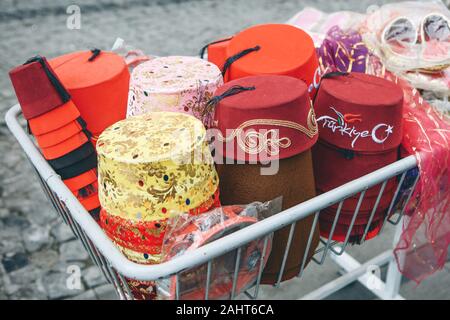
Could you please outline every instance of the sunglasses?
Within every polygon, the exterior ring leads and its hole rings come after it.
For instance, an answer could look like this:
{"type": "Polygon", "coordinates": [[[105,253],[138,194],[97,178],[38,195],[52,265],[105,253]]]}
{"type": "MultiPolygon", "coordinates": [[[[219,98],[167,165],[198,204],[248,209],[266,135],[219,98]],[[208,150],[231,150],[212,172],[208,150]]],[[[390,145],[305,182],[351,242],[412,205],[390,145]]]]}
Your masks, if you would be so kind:
{"type": "Polygon", "coordinates": [[[394,54],[401,56],[404,58],[421,59],[428,61],[442,61],[450,58],[450,23],[447,17],[439,13],[431,13],[422,18],[420,22],[418,23],[407,17],[403,16],[398,17],[391,21],[383,30],[381,37],[383,48],[388,50],[394,54]]]}

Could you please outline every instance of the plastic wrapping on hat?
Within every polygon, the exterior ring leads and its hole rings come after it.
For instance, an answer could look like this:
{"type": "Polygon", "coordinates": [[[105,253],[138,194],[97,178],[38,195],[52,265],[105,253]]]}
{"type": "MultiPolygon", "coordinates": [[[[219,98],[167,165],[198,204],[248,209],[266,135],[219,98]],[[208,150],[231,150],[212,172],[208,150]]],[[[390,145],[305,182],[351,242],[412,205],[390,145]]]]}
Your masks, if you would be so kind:
{"type": "MultiPolygon", "coordinates": [[[[227,206],[214,209],[203,215],[193,217],[185,216],[180,216],[170,224],[170,228],[166,233],[163,250],[163,260],[166,261],[189,252],[215,240],[242,229],[265,217],[278,213],[280,208],[276,206],[269,205],[270,201],[263,204],[257,202],[244,206],[227,206]]],[[[264,268],[271,250],[271,240],[269,236],[265,253],[263,257],[264,245],[264,239],[259,239],[251,242],[241,248],[241,254],[235,290],[237,296],[256,282],[259,269],[264,268]]],[[[211,276],[208,299],[229,299],[232,289],[237,251],[233,250],[213,260],[211,267],[211,276]]],[[[179,274],[178,278],[179,288],[179,295],[181,300],[197,300],[205,298],[206,270],[206,264],[185,271],[179,274]]],[[[169,277],[164,279],[156,281],[156,288],[160,299],[176,299],[176,277],[169,277]]]]}
{"type": "Polygon", "coordinates": [[[207,103],[219,86],[223,84],[223,80],[219,69],[214,64],[196,57],[178,56],[163,57],[156,58],[137,66],[133,71],[130,82],[130,90],[128,100],[128,104],[127,117],[144,114],[153,111],[170,111],[187,113],[192,115],[203,122],[206,127],[211,126],[214,115],[212,110],[207,109],[207,103]]]}
{"type": "Polygon", "coordinates": [[[35,137],[36,140],[40,148],[44,148],[48,147],[53,146],[60,143],[74,135],[78,133],[84,128],[80,122],[81,118],[76,119],[78,120],[73,121],[66,125],[55,130],[35,137]]]}
{"type": "MultiPolygon", "coordinates": [[[[168,219],[157,221],[142,222],[123,219],[116,215],[110,215],[106,210],[102,209],[100,213],[99,223],[105,232],[112,240],[122,253],[131,261],[142,264],[156,264],[161,262],[161,248],[167,227],[168,219]]],[[[133,294],[136,299],[156,299],[155,283],[152,281],[140,281],[127,278],[127,282],[133,294]]],[[[213,208],[220,206],[218,190],[207,201],[196,208],[191,209],[188,214],[195,216],[204,213],[213,208]]]]}
{"type": "Polygon", "coordinates": [[[253,88],[222,99],[215,106],[216,111],[215,124],[221,133],[215,138],[215,146],[219,153],[231,159],[250,160],[282,159],[296,155],[310,148],[317,141],[318,133],[314,112],[305,84],[301,81],[292,77],[275,75],[261,75],[242,78],[228,82],[217,90],[215,95],[219,96],[237,87],[253,88]]]}
{"type": "Polygon", "coordinates": [[[74,121],[80,117],[80,113],[74,103],[71,100],[66,103],[46,113],[39,116],[28,121],[31,132],[36,136],[42,135],[51,132],[60,128],[74,121]]]}
{"type": "Polygon", "coordinates": [[[218,178],[206,139],[206,130],[200,121],[186,114],[170,112],[152,112],[145,115],[135,116],[119,122],[105,130],[100,136],[97,142],[99,177],[100,188],[99,193],[101,204],[109,214],[118,215],[123,218],[137,221],[142,220],[149,221],[165,219],[180,212],[185,212],[197,207],[211,197],[218,185],[218,178]]]}
{"type": "Polygon", "coordinates": [[[88,130],[96,135],[100,134],[104,129],[116,122],[125,118],[126,114],[128,91],[130,74],[123,58],[116,54],[111,52],[93,50],[98,54],[88,51],[76,52],[61,56],[48,61],[71,95],[72,99],[80,111],[82,118],[86,121],[88,130]]]}
{"type": "Polygon", "coordinates": [[[56,75],[47,62],[46,58],[37,56],[29,60],[23,65],[16,67],[9,72],[9,75],[21,107],[24,117],[28,120],[46,113],[68,101],[70,97],[56,75]]]}
{"type": "Polygon", "coordinates": [[[42,148],[41,151],[45,159],[49,160],[53,160],[63,156],[78,148],[84,144],[89,141],[87,136],[85,132],[82,131],[64,141],[59,144],[46,148],[42,148]]]}

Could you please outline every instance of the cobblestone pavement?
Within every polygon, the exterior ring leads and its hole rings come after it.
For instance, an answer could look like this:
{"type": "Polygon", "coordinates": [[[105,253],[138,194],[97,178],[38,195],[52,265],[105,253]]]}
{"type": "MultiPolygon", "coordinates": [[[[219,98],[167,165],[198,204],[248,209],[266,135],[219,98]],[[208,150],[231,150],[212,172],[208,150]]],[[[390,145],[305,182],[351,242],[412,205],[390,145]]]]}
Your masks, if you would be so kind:
{"type": "MultiPolygon", "coordinates": [[[[7,128],[4,119],[5,111],[16,102],[7,74],[8,70],[36,54],[52,57],[74,50],[96,47],[103,49],[110,48],[117,36],[134,46],[158,55],[176,54],[191,55],[196,54],[201,46],[211,40],[234,33],[253,24],[271,22],[283,22],[305,6],[314,6],[328,12],[345,9],[363,11],[369,4],[385,2],[364,0],[344,1],[340,0],[288,1],[275,0],[185,1],[102,0],[70,1],[37,0],[33,1],[1,0],[0,8],[0,162],[0,299],[62,299],[66,298],[87,299],[116,299],[112,286],[106,283],[96,267],[92,265],[81,245],[57,216],[41,190],[29,164],[7,128]],[[66,6],[75,3],[81,7],[81,30],[69,30],[66,26],[66,6]],[[83,287],[79,290],[69,290],[66,285],[67,269],[69,265],[78,265],[81,269],[83,287]]],[[[310,266],[300,287],[293,287],[297,282],[284,285],[278,292],[277,298],[293,298],[335,277],[338,270],[329,264],[322,267],[310,266]]],[[[416,290],[411,289],[411,284],[404,285],[402,291],[408,298],[449,298],[450,270],[446,268],[416,290]]],[[[369,243],[362,248],[356,248],[352,251],[360,258],[365,259],[389,245],[389,236],[384,236],[377,242],[369,243]]],[[[374,298],[356,284],[332,297],[337,298],[374,298]]],[[[262,293],[266,297],[274,297],[272,289],[268,288],[262,293]]]]}

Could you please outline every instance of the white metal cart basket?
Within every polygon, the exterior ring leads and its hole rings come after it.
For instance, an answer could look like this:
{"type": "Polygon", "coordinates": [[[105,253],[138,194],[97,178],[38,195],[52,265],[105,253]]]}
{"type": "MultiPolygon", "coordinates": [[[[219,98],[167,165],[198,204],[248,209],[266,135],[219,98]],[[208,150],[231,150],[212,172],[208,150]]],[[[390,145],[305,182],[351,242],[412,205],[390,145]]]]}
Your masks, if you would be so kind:
{"type": "MultiPolygon", "coordinates": [[[[386,251],[361,265],[345,252],[356,217],[367,189],[376,185],[382,185],[369,219],[369,226],[374,216],[388,180],[396,175],[399,183],[382,227],[387,223],[397,225],[394,246],[402,230],[405,208],[416,186],[419,174],[406,189],[406,175],[409,170],[416,168],[416,160],[414,156],[410,156],[295,206],[280,213],[235,232],[181,256],[157,265],[141,265],[130,261],[122,254],[78,201],[43,157],[30,137],[19,123],[20,105],[15,105],[6,113],[6,123],[26,154],[37,174],[44,190],[57,212],[82,243],[92,259],[101,270],[108,281],[113,284],[121,299],[133,299],[125,278],[147,281],[171,277],[176,279],[176,298],[180,297],[179,292],[178,278],[181,273],[196,266],[206,264],[205,299],[208,299],[211,276],[212,260],[234,250],[240,251],[246,244],[257,239],[263,239],[265,243],[260,261],[264,260],[268,238],[274,231],[290,225],[290,232],[276,286],[280,285],[296,222],[310,215],[315,215],[305,252],[309,252],[313,236],[313,231],[317,223],[320,211],[332,205],[339,204],[333,224],[328,238],[321,238],[320,243],[314,254],[313,261],[319,264],[323,264],[328,254],[344,271],[344,275],[309,293],[301,299],[320,299],[326,297],[354,281],[359,281],[367,287],[367,270],[369,266],[389,264],[386,281],[375,278],[377,290],[368,288],[381,299],[403,299],[398,293],[401,277],[391,250],[386,251]],[[344,200],[359,193],[359,199],[345,241],[341,244],[331,240],[344,200]],[[398,199],[401,195],[402,199],[398,207],[398,199]]],[[[260,262],[258,276],[253,286],[244,293],[251,299],[258,299],[262,269],[260,262]]],[[[233,284],[230,294],[232,298],[236,297],[235,291],[241,254],[236,254],[233,284]]],[[[308,254],[305,254],[298,277],[302,275],[308,254]]],[[[362,240],[369,230],[367,226],[362,240]]]]}

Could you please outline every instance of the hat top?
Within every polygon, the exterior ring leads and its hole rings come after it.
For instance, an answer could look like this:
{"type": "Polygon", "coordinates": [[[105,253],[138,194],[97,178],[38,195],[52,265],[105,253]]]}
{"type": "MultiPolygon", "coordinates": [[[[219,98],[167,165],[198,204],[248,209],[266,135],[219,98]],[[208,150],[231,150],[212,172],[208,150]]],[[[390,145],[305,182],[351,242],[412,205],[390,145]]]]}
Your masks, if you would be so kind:
{"type": "Polygon", "coordinates": [[[259,109],[273,108],[284,105],[297,99],[301,96],[305,96],[306,100],[307,90],[306,84],[300,80],[289,76],[279,75],[260,75],[256,76],[250,76],[233,80],[228,82],[219,88],[215,93],[216,96],[222,94],[232,87],[237,85],[245,87],[255,87],[255,90],[247,91],[228,97],[220,101],[220,104],[229,108],[247,110],[247,111],[259,109]]]}
{"type": "Polygon", "coordinates": [[[131,117],[120,121],[107,128],[100,136],[97,142],[97,151],[100,156],[104,156],[122,162],[133,164],[138,164],[165,161],[177,158],[180,156],[189,155],[194,150],[200,149],[205,142],[206,132],[202,123],[192,116],[186,114],[171,112],[151,112],[144,115],[131,117]]]}
{"type": "Polygon", "coordinates": [[[190,90],[212,83],[216,83],[219,78],[221,78],[221,73],[217,66],[212,63],[196,57],[178,56],[171,56],[167,57],[159,57],[139,65],[133,70],[132,79],[141,85],[144,90],[148,93],[154,92],[163,93],[179,92],[185,90],[190,90]]]}
{"type": "Polygon", "coordinates": [[[324,79],[321,84],[321,90],[325,90],[329,94],[339,100],[362,106],[379,106],[396,105],[402,102],[403,97],[403,93],[400,87],[394,83],[379,77],[361,73],[353,72],[347,75],[324,79]]]}
{"type": "Polygon", "coordinates": [[[102,51],[93,59],[89,60],[94,53],[90,51],[79,51],[58,57],[49,61],[49,62],[52,67],[63,80],[65,86],[71,89],[83,88],[96,85],[110,80],[120,74],[126,66],[124,59],[118,55],[112,52],[102,51]],[[77,70],[77,72],[73,72],[73,68],[77,70]]]}
{"type": "Polygon", "coordinates": [[[233,65],[238,68],[244,70],[249,74],[260,74],[285,73],[294,70],[303,65],[310,60],[311,56],[315,54],[315,49],[314,44],[311,38],[307,33],[300,29],[286,24],[264,24],[249,28],[241,32],[231,39],[227,52],[229,56],[236,54],[241,51],[259,45],[260,49],[245,56],[234,62],[233,65]]]}

